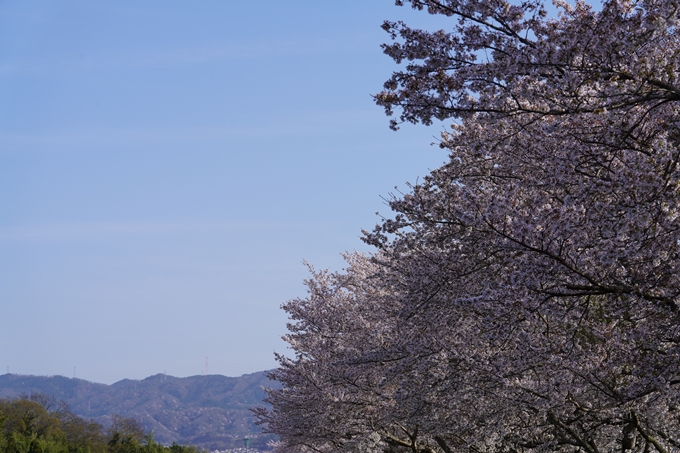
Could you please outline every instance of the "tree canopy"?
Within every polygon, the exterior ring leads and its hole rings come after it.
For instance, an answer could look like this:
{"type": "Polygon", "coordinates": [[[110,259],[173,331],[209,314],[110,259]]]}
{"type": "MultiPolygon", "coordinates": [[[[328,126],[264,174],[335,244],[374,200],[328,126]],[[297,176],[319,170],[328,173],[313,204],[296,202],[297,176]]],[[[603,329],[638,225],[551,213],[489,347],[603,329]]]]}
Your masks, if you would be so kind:
{"type": "Polygon", "coordinates": [[[554,1],[558,16],[549,17],[541,1],[511,3],[500,0],[396,1],[451,19],[451,30],[424,31],[396,21],[383,24],[393,40],[383,50],[401,65],[374,100],[393,116],[392,128],[403,122],[430,124],[434,119],[453,122],[439,143],[449,154],[448,162],[388,201],[393,213],[363,238],[377,249],[372,256],[348,255],[348,267],[343,273],[311,272],[308,297],[283,305],[291,317],[287,339],[296,357],[279,357],[280,368],[272,374],[284,387],[268,394],[272,409],[258,411],[261,424],[281,437],[280,451],[411,451],[415,453],[489,452],[670,452],[680,447],[680,235],[679,148],[680,50],[677,1],[605,1],[598,10],[583,2],[554,1]]]}
{"type": "Polygon", "coordinates": [[[15,399],[0,399],[0,452],[7,453],[198,453],[197,448],[174,445],[168,447],[154,442],[152,433],[146,433],[141,425],[137,420],[114,415],[112,425],[106,430],[99,423],[79,417],[70,411],[67,404],[51,396],[38,393],[15,399]]]}

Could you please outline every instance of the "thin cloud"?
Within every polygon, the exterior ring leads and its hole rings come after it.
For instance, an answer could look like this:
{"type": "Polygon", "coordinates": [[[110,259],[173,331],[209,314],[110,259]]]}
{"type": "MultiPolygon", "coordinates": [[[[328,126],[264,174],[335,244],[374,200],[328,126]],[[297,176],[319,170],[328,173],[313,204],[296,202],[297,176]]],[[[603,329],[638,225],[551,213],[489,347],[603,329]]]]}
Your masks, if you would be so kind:
{"type": "Polygon", "coordinates": [[[24,225],[0,227],[0,242],[8,242],[57,241],[108,238],[108,237],[127,236],[163,235],[181,234],[207,232],[231,231],[260,229],[264,230],[279,229],[286,226],[279,223],[251,222],[184,223],[155,223],[133,222],[85,222],[81,223],[67,223],[47,225],[24,225]]]}
{"type": "MultiPolygon", "coordinates": [[[[311,41],[291,39],[287,40],[254,42],[247,43],[237,42],[206,43],[191,47],[182,47],[170,49],[151,49],[145,50],[131,49],[120,52],[97,52],[75,49],[71,52],[30,58],[26,57],[10,57],[0,62],[0,75],[34,75],[59,72],[79,72],[105,70],[120,70],[141,68],[196,65],[222,61],[257,59],[268,59],[276,57],[290,57],[343,52],[347,51],[362,52],[367,50],[366,42],[367,36],[357,36],[352,39],[328,38],[311,41]]],[[[376,51],[377,47],[368,50],[376,51]]]]}
{"type": "Polygon", "coordinates": [[[0,139],[6,151],[33,145],[44,146],[91,146],[114,145],[140,145],[157,144],[227,142],[237,139],[257,139],[281,137],[326,136],[341,133],[350,127],[355,130],[377,122],[384,125],[384,117],[378,112],[371,110],[359,111],[331,112],[318,112],[301,115],[270,118],[258,120],[258,124],[247,124],[235,127],[177,127],[155,128],[98,128],[52,133],[21,134],[15,133],[0,133],[0,139]]]}

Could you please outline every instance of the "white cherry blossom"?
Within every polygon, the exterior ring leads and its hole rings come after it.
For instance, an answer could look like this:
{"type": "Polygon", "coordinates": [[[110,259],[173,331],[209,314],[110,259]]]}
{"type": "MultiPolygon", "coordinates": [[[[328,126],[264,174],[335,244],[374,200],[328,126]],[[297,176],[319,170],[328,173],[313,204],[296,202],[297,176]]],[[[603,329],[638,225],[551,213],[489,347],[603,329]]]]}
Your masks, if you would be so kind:
{"type": "Polygon", "coordinates": [[[383,25],[393,39],[384,51],[406,67],[395,73],[375,100],[400,122],[452,121],[439,145],[450,154],[449,162],[389,201],[394,214],[364,236],[376,249],[374,256],[348,255],[348,268],[342,273],[314,272],[308,282],[309,296],[283,305],[292,318],[287,339],[296,355],[294,359],[279,358],[281,367],[272,374],[284,387],[268,394],[272,409],[257,411],[264,428],[280,436],[280,451],[410,451],[414,453],[495,452],[669,453],[680,449],[680,145],[679,111],[680,44],[676,27],[680,4],[676,1],[606,1],[598,11],[583,3],[555,2],[560,16],[549,19],[541,3],[529,0],[518,6],[499,0],[397,1],[431,13],[450,16],[452,30],[428,32],[395,22],[383,25]]]}

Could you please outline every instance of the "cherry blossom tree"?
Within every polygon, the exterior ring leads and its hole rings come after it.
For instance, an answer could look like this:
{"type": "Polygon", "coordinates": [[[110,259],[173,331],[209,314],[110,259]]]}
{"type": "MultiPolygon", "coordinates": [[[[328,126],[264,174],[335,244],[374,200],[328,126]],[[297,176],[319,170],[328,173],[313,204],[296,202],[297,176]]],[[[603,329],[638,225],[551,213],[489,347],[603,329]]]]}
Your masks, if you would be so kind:
{"type": "Polygon", "coordinates": [[[256,412],[269,431],[279,434],[283,441],[279,448],[286,450],[305,449],[334,451],[350,444],[370,441],[372,428],[366,425],[367,418],[389,416],[394,408],[393,389],[382,388],[384,366],[377,360],[366,359],[377,354],[376,348],[385,352],[395,341],[392,323],[398,313],[382,283],[375,278],[376,265],[364,255],[346,255],[349,265],[345,274],[312,271],[312,277],[306,282],[310,295],[305,299],[292,300],[282,306],[293,321],[287,326],[290,332],[285,338],[297,355],[293,360],[279,355],[280,368],[269,375],[284,384],[280,391],[270,391],[268,398],[273,407],[271,412],[261,408],[256,412]]]}
{"type": "Polygon", "coordinates": [[[583,3],[555,2],[560,15],[549,19],[542,3],[462,0],[420,1],[396,2],[452,18],[452,31],[422,31],[397,22],[383,25],[394,41],[384,49],[398,63],[408,62],[385,85],[375,101],[397,118],[390,125],[448,120],[453,123],[439,143],[450,154],[449,162],[388,202],[394,213],[364,237],[377,250],[371,258],[349,254],[349,268],[342,274],[312,273],[309,297],[284,305],[292,319],[288,340],[296,355],[294,359],[279,358],[282,367],[272,374],[284,387],[268,395],[274,409],[258,413],[265,428],[280,435],[280,450],[309,451],[515,452],[670,452],[680,449],[680,274],[679,95],[680,45],[676,26],[680,3],[669,1],[606,1],[598,11],[583,3]]]}

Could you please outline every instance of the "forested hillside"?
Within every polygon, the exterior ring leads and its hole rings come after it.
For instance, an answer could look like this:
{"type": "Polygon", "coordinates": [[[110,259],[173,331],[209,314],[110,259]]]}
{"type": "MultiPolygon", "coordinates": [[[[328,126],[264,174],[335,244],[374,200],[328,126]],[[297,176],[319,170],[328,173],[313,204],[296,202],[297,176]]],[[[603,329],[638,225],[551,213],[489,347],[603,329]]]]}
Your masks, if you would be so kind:
{"type": "Polygon", "coordinates": [[[139,381],[126,379],[110,385],[94,383],[79,379],[56,376],[45,377],[8,374],[0,376],[0,398],[14,398],[24,394],[40,393],[53,396],[67,403],[74,414],[110,426],[114,414],[139,420],[146,430],[152,430],[157,441],[166,444],[194,445],[206,449],[221,449],[243,446],[246,438],[252,447],[264,449],[270,437],[262,436],[249,409],[260,404],[264,395],[262,388],[277,385],[267,379],[264,371],[234,378],[217,375],[197,376],[180,378],[159,374],[139,381]]]}
{"type": "Polygon", "coordinates": [[[178,445],[164,446],[155,441],[151,432],[145,431],[138,421],[115,415],[109,428],[104,428],[101,424],[79,417],[71,412],[65,403],[53,397],[39,393],[35,393],[30,396],[0,400],[0,451],[4,453],[200,453],[195,447],[178,445]]]}

